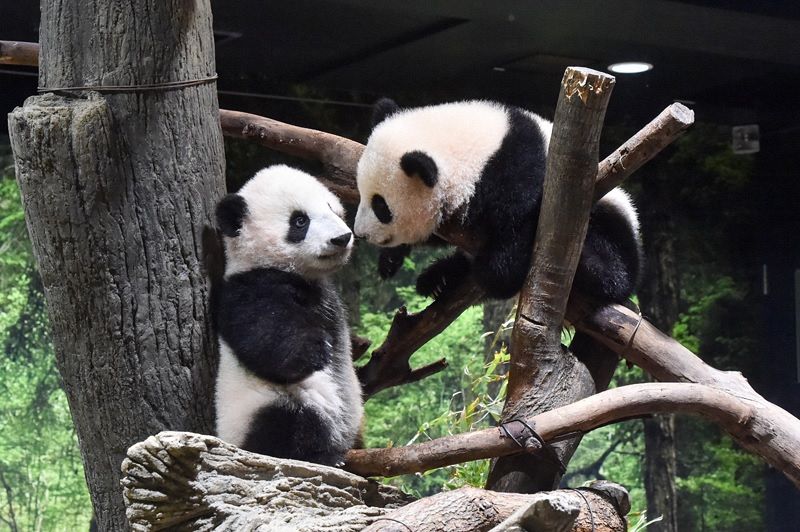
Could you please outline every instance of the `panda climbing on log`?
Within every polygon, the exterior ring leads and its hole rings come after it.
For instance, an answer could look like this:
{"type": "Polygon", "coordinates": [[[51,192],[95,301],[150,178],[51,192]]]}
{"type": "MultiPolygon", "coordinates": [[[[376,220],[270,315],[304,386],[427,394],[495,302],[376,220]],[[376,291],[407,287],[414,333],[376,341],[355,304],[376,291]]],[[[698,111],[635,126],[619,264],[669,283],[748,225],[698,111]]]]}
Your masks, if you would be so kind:
{"type": "MultiPolygon", "coordinates": [[[[543,189],[547,152],[552,124],[529,111],[488,101],[467,101],[401,110],[392,100],[381,99],[373,111],[373,130],[357,166],[357,183],[360,199],[353,232],[371,243],[385,248],[379,258],[379,272],[384,279],[397,272],[411,245],[431,241],[441,223],[456,216],[464,230],[480,239],[481,246],[473,257],[459,251],[436,262],[417,278],[417,292],[436,298],[471,275],[489,297],[499,299],[512,297],[520,290],[529,271],[543,189]]],[[[626,192],[616,188],[595,204],[573,285],[580,291],[604,302],[624,302],[634,292],[641,272],[642,253],[637,213],[626,192]]]]}
{"type": "Polygon", "coordinates": [[[225,251],[225,272],[217,287],[212,283],[212,313],[221,351],[216,390],[217,435],[225,441],[257,453],[330,465],[339,465],[359,434],[363,412],[361,390],[352,362],[350,337],[345,310],[330,275],[346,263],[352,250],[352,234],[343,220],[344,211],[339,199],[312,176],[281,164],[261,170],[236,193],[225,196],[216,209],[217,226],[223,236],[225,251]]]}

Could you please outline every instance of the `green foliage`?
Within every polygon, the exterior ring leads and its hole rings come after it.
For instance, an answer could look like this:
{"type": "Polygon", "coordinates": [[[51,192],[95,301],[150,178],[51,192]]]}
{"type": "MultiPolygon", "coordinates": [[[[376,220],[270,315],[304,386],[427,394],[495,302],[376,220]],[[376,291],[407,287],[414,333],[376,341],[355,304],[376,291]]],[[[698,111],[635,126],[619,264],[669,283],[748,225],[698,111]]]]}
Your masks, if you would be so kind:
{"type": "Polygon", "coordinates": [[[707,435],[697,444],[684,449],[679,463],[678,494],[679,500],[690,501],[681,517],[680,529],[712,530],[722,532],[734,532],[744,530],[762,530],[764,525],[762,512],[764,497],[764,486],[762,476],[763,465],[758,458],[737,448],[730,439],[705,424],[696,428],[690,425],[702,425],[699,420],[687,419],[681,421],[681,432],[707,435]]]}
{"type": "Polygon", "coordinates": [[[27,530],[70,531],[88,528],[91,509],[75,435],[65,395],[61,389],[51,345],[48,337],[44,300],[27,237],[18,188],[10,168],[6,168],[0,181],[0,343],[3,347],[0,363],[0,456],[0,521],[12,529],[27,530]]]}
{"type": "MultiPolygon", "coordinates": [[[[446,357],[449,364],[448,368],[419,382],[382,391],[367,402],[365,408],[367,418],[365,444],[370,447],[405,445],[412,441],[442,436],[456,429],[449,424],[450,420],[463,426],[476,421],[476,394],[473,390],[474,381],[483,376],[483,342],[480,335],[482,314],[480,306],[469,309],[446,330],[414,354],[411,360],[412,367],[424,365],[446,357]],[[450,411],[464,413],[455,418],[449,417],[450,411]]],[[[361,324],[358,334],[368,337],[376,347],[383,341],[392,318],[392,312],[375,312],[362,305],[361,324]]],[[[445,471],[437,471],[423,475],[411,475],[398,478],[394,482],[410,492],[422,495],[436,492],[453,473],[445,471]]],[[[415,293],[411,287],[395,287],[398,297],[404,300],[411,311],[419,310],[425,306],[426,300],[415,293]]]]}

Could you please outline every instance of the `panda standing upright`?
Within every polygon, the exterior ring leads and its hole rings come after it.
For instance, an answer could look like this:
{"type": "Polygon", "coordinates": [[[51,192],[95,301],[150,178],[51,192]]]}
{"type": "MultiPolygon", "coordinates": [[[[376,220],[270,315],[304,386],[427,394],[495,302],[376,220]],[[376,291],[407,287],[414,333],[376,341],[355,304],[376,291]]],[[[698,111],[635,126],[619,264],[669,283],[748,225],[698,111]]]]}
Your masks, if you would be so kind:
{"type": "Polygon", "coordinates": [[[225,274],[218,286],[212,286],[212,313],[221,351],[216,390],[217,434],[224,440],[248,450],[276,457],[297,459],[329,465],[339,464],[358,437],[363,412],[361,390],[352,362],[350,337],[345,311],[329,275],[347,262],[352,249],[352,234],[343,220],[344,212],[339,200],[312,176],[283,165],[262,169],[237,192],[222,199],[216,208],[217,223],[225,244],[225,274]]]}
{"type": "MultiPolygon", "coordinates": [[[[547,153],[552,124],[537,115],[518,108],[487,101],[467,101],[400,110],[390,99],[379,100],[373,114],[374,128],[358,164],[357,183],[361,199],[354,227],[356,235],[386,249],[382,252],[379,270],[384,277],[394,274],[411,245],[429,240],[443,221],[458,216],[463,228],[484,242],[473,258],[459,252],[433,263],[416,281],[419,294],[437,297],[470,275],[491,298],[508,298],[520,291],[529,270],[541,201],[547,153]]],[[[599,201],[592,210],[588,231],[573,283],[579,290],[604,302],[624,302],[634,291],[640,275],[642,255],[637,214],[626,192],[616,188],[599,201]]]]}

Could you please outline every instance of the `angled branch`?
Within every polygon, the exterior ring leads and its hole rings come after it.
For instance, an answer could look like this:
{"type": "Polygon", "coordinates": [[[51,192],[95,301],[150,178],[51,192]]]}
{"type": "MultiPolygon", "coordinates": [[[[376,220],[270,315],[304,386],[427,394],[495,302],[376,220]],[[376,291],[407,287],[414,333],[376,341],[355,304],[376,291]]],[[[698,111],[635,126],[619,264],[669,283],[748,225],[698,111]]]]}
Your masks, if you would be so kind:
{"type": "Polygon", "coordinates": [[[0,64],[14,65],[19,66],[38,66],[39,54],[39,44],[34,42],[4,41],[0,41],[0,64]]]}
{"type": "Polygon", "coordinates": [[[778,406],[767,401],[755,391],[739,372],[721,371],[709,366],[689,350],[629,309],[620,305],[599,305],[576,294],[571,299],[566,318],[578,330],[590,335],[624,358],[635,364],[660,381],[700,383],[709,387],[732,394],[741,402],[750,406],[753,412],[748,431],[743,433],[730,432],[733,439],[744,448],[760,456],[768,463],[785,474],[800,489],[800,455],[797,451],[800,446],[800,420],[778,406]]]}
{"type": "Polygon", "coordinates": [[[382,345],[373,351],[371,358],[367,364],[358,369],[358,375],[363,387],[365,397],[369,397],[386,388],[419,380],[445,368],[447,364],[444,358],[425,367],[412,370],[409,363],[410,357],[422,346],[441,332],[466,309],[479,301],[482,294],[481,290],[471,283],[464,283],[457,289],[448,292],[419,313],[408,314],[405,307],[400,308],[396,313],[386,338],[382,345]]]}
{"type": "Polygon", "coordinates": [[[594,196],[596,200],[602,197],[624,181],[629,176],[678,138],[694,121],[694,112],[680,103],[673,103],[665,109],[654,119],[599,164],[594,196]]]}
{"type": "Polygon", "coordinates": [[[223,133],[227,136],[252,140],[268,148],[302,158],[320,160],[326,169],[325,184],[344,201],[348,203],[358,203],[358,195],[354,178],[356,165],[364,148],[362,144],[336,135],[283,123],[269,118],[242,112],[220,109],[220,121],[223,133]]]}
{"type": "MultiPolygon", "coordinates": [[[[711,420],[736,437],[747,434],[754,414],[752,405],[729,393],[698,384],[646,383],[611,389],[570,404],[527,418],[526,421],[546,443],[577,432],[584,433],[616,421],[657,413],[684,413],[700,415],[711,420]]],[[[413,473],[474,460],[504,456],[520,453],[524,450],[498,426],[488,429],[439,438],[426,442],[403,447],[352,450],[347,454],[345,469],[363,476],[391,476],[413,473]]],[[[507,426],[519,441],[530,437],[522,423],[509,422],[507,426]]]]}

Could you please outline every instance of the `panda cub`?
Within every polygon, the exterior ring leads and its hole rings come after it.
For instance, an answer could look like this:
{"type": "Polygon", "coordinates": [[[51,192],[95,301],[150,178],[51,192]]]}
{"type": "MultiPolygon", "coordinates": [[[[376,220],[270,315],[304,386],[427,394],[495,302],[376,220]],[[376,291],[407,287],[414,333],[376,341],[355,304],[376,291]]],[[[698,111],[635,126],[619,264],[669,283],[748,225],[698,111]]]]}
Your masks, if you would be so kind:
{"type": "MultiPolygon", "coordinates": [[[[409,251],[409,245],[429,241],[442,221],[456,215],[467,233],[479,236],[484,242],[473,258],[458,252],[437,262],[419,276],[416,289],[423,295],[436,297],[471,274],[490,298],[508,298],[520,291],[529,270],[543,188],[546,159],[552,124],[539,116],[519,108],[486,101],[467,101],[400,110],[394,102],[385,98],[376,104],[373,117],[374,127],[357,168],[357,184],[361,198],[354,226],[356,235],[386,249],[381,253],[379,270],[383,278],[394,274],[409,251]]],[[[641,267],[641,247],[637,214],[626,192],[616,188],[594,206],[574,283],[580,291],[606,302],[624,302],[635,290],[641,267]]]]}
{"type": "Polygon", "coordinates": [[[230,443],[261,454],[333,465],[340,463],[357,438],[363,413],[361,391],[352,363],[350,338],[345,309],[329,276],[348,261],[352,248],[351,232],[343,220],[344,210],[338,199],[316,179],[304,172],[282,165],[262,169],[235,194],[229,194],[220,201],[216,211],[217,225],[223,236],[226,264],[221,286],[214,287],[213,314],[220,350],[220,362],[216,388],[217,436],[230,443]]]}

